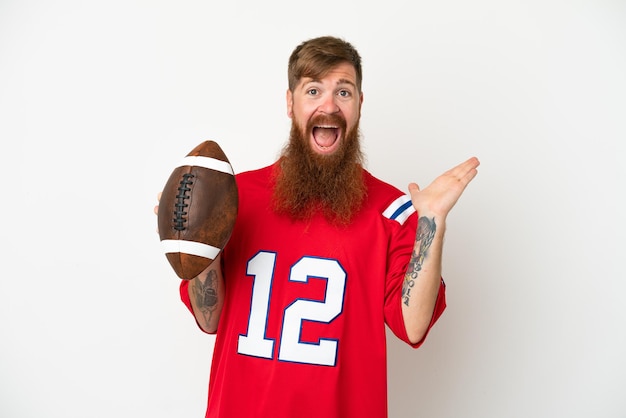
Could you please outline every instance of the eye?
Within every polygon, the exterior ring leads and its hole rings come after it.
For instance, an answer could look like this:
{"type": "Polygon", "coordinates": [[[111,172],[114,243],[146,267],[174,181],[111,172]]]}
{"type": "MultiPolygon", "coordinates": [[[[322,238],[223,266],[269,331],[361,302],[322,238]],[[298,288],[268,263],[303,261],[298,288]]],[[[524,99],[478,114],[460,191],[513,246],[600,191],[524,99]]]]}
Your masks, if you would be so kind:
{"type": "Polygon", "coordinates": [[[351,91],[343,89],[345,90],[340,90],[338,93],[338,95],[344,98],[348,98],[352,96],[351,91]]]}
{"type": "Polygon", "coordinates": [[[307,90],[307,94],[313,96],[319,95],[317,94],[319,93],[318,89],[314,88],[311,88],[307,90]]]}

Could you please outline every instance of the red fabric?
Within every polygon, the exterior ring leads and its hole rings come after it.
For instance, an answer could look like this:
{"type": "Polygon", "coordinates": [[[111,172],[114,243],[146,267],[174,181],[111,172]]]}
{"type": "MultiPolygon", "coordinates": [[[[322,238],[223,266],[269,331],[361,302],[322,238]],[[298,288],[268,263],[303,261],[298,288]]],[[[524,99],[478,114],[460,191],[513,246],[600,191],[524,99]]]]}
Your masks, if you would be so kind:
{"type": "MultiPolygon", "coordinates": [[[[364,417],[377,418],[387,417],[387,380],[385,323],[402,340],[409,343],[403,322],[400,299],[403,279],[414,244],[417,216],[415,212],[402,224],[381,214],[402,192],[365,172],[368,194],[365,206],[352,224],[344,229],[333,228],[320,216],[307,223],[291,221],[272,212],[270,208],[270,166],[263,169],[236,175],[240,196],[238,216],[233,234],[223,254],[226,297],[215,345],[211,371],[207,417],[336,418],[364,417]]],[[[442,281],[431,327],[445,309],[445,287],[442,281]]],[[[182,301],[191,309],[187,291],[188,282],[183,281],[180,288],[182,301]]]]}

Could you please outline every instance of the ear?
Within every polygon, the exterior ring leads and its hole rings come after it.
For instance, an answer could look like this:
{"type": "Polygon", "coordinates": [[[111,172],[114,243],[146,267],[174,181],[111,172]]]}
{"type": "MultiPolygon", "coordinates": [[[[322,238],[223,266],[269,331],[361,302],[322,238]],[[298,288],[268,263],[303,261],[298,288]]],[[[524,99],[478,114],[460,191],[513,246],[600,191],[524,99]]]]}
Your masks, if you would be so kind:
{"type": "Polygon", "coordinates": [[[287,115],[290,118],[292,118],[293,112],[293,95],[291,91],[292,90],[287,89],[286,95],[287,115]]]}

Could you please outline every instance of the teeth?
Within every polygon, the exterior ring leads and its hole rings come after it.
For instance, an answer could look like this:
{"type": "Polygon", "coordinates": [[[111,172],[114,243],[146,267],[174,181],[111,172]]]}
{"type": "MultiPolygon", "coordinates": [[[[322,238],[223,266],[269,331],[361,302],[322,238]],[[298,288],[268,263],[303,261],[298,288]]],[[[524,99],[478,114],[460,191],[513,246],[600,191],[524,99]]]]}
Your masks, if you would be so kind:
{"type": "Polygon", "coordinates": [[[335,129],[338,127],[334,126],[326,125],[322,125],[320,126],[315,126],[318,128],[335,129]]]}

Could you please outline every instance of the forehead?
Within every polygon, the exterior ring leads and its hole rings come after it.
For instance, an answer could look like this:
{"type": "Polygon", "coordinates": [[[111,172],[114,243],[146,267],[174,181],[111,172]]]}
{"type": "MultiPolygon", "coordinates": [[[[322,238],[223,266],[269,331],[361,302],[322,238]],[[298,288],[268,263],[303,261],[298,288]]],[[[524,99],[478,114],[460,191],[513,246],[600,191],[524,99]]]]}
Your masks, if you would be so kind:
{"type": "Polygon", "coordinates": [[[314,82],[333,84],[347,84],[356,87],[356,70],[350,63],[344,62],[332,67],[323,73],[317,76],[303,76],[300,80],[299,85],[302,85],[314,82]]]}

